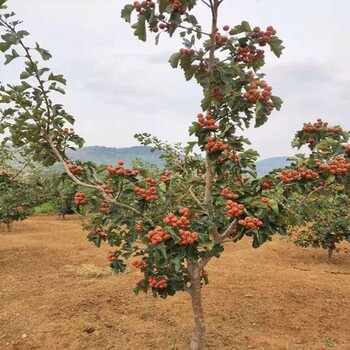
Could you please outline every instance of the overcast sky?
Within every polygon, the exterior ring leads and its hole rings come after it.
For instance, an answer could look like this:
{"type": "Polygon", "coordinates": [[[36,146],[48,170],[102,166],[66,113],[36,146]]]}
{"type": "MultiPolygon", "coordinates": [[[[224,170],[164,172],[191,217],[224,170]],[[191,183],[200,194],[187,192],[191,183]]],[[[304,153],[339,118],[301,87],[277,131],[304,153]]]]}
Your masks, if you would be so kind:
{"type": "MultiPolygon", "coordinates": [[[[76,117],[76,131],[86,139],[86,145],[100,145],[114,147],[126,147],[138,144],[133,135],[139,132],[148,132],[170,142],[188,142],[188,127],[200,111],[201,89],[195,82],[186,83],[181,70],[172,69],[167,62],[170,55],[181,47],[180,41],[170,40],[165,36],[161,38],[159,46],[155,46],[151,35],[148,43],[139,42],[128,25],[119,17],[122,6],[133,1],[116,0],[9,0],[8,5],[24,22],[24,28],[32,34],[32,38],[51,52],[54,58],[49,63],[55,73],[62,73],[68,80],[67,93],[62,100],[68,112],[76,117]]],[[[306,122],[321,118],[350,130],[350,20],[350,0],[225,0],[221,7],[220,27],[225,24],[235,25],[246,19],[253,26],[265,28],[270,24],[275,27],[286,48],[281,59],[267,55],[266,80],[273,88],[273,92],[284,100],[282,111],[273,113],[268,123],[258,129],[253,129],[248,132],[254,148],[258,150],[262,158],[294,154],[289,144],[295,132],[306,122]]],[[[11,68],[0,66],[0,82],[14,81],[16,65],[11,68]]],[[[208,9],[201,2],[196,9],[199,18],[208,22],[208,9]]]]}

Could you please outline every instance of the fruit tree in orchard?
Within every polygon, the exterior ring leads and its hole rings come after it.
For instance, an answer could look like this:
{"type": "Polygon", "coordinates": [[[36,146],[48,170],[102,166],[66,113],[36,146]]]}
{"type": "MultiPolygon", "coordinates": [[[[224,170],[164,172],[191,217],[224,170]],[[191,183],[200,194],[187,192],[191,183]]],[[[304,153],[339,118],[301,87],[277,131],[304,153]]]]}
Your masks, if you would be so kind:
{"type": "Polygon", "coordinates": [[[148,134],[136,134],[139,141],[163,152],[164,170],[140,166],[129,168],[122,162],[102,168],[89,163],[75,163],[68,158],[65,150],[83,145],[83,140],[65,124],[74,122],[74,118],[65,111],[62,105],[54,103],[55,94],[64,92],[63,88],[66,82],[62,75],[53,73],[40,62],[50,59],[50,53],[35,43],[31,45],[27,32],[20,28],[20,23],[13,19],[13,14],[5,12],[5,0],[0,0],[2,12],[0,19],[1,40],[0,50],[5,53],[5,64],[15,60],[24,60],[24,68],[17,85],[0,85],[1,122],[8,134],[4,142],[10,141],[16,146],[25,146],[28,153],[37,161],[49,165],[59,160],[70,178],[82,188],[74,199],[79,211],[98,197],[97,213],[86,227],[89,231],[88,238],[98,246],[105,242],[112,247],[107,259],[115,272],[123,272],[127,267],[126,260],[132,258],[132,267],[140,270],[140,277],[135,286],[135,293],[150,291],[153,295],[165,298],[179,292],[186,292],[190,295],[194,319],[194,330],[190,342],[190,350],[204,349],[206,331],[202,302],[202,285],[208,282],[208,274],[204,269],[212,258],[219,258],[226,243],[235,242],[246,236],[251,237],[253,247],[257,248],[276,233],[285,234],[288,226],[302,224],[304,217],[295,215],[289,199],[297,193],[305,196],[312,195],[319,176],[314,164],[304,166],[307,171],[288,169],[284,173],[274,172],[263,178],[257,176],[255,165],[259,153],[249,148],[249,140],[236,132],[252,126],[259,127],[265,123],[272,111],[280,109],[282,101],[272,93],[273,89],[263,77],[260,69],[264,66],[265,48],[271,49],[276,56],[280,56],[283,48],[274,28],[270,26],[263,30],[258,27],[251,27],[247,22],[218,29],[219,10],[225,1],[165,0],[135,2],[123,8],[122,17],[128,22],[133,21],[132,27],[139,40],[146,40],[147,35],[155,36],[157,43],[161,35],[179,35],[183,40],[183,46],[169,58],[170,66],[183,69],[186,80],[195,79],[203,90],[203,98],[189,131],[195,140],[185,147],[169,145],[148,134]],[[206,8],[211,15],[209,28],[201,27],[194,14],[197,7],[206,8]],[[192,152],[195,145],[203,152],[200,156],[192,152]]]}
{"type": "Polygon", "coordinates": [[[2,224],[6,225],[8,231],[10,231],[12,222],[26,219],[30,212],[33,206],[33,202],[30,195],[30,188],[23,178],[21,173],[23,169],[21,168],[14,168],[8,163],[13,160],[13,156],[10,150],[2,146],[0,149],[0,225],[2,224]]]}
{"type": "Polygon", "coordinates": [[[344,130],[339,126],[331,126],[326,122],[319,119],[314,123],[305,123],[302,129],[296,135],[292,145],[298,148],[307,145],[311,152],[309,156],[298,155],[294,160],[293,170],[284,170],[282,181],[286,184],[283,189],[288,192],[288,187],[293,187],[294,194],[290,198],[296,214],[300,216],[306,224],[303,229],[295,229],[294,241],[296,245],[304,247],[309,246],[317,248],[321,247],[328,250],[328,258],[330,262],[334,250],[339,248],[335,245],[344,240],[350,242],[350,157],[349,132],[344,130]],[[309,189],[308,193],[305,197],[304,188],[298,188],[300,178],[313,179],[314,184],[309,189]]]}

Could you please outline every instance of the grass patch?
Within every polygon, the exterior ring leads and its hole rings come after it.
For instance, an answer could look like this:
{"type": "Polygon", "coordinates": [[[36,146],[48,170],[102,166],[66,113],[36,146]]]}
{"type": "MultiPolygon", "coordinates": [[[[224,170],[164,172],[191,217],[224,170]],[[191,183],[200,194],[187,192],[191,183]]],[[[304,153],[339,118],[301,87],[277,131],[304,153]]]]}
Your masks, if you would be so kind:
{"type": "Polygon", "coordinates": [[[54,206],[53,204],[48,202],[49,203],[43,203],[42,205],[38,206],[35,207],[33,211],[35,215],[36,214],[41,214],[54,213],[56,211],[54,206]]]}

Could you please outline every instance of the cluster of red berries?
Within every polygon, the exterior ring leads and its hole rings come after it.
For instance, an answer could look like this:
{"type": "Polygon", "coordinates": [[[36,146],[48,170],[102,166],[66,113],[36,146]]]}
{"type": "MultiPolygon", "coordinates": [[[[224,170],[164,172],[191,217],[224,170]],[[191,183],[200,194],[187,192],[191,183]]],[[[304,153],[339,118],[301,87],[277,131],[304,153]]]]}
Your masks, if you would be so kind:
{"type": "Polygon", "coordinates": [[[202,113],[199,113],[197,116],[199,125],[204,129],[212,131],[216,131],[219,128],[217,124],[216,126],[216,122],[212,115],[208,114],[204,117],[202,113]]]}
{"type": "Polygon", "coordinates": [[[66,160],[66,164],[70,172],[74,175],[78,175],[84,171],[84,168],[82,166],[73,164],[69,159],[67,162],[66,160]]]}
{"type": "Polygon", "coordinates": [[[188,55],[193,56],[195,54],[195,50],[193,49],[181,48],[179,51],[180,53],[184,55],[188,55]]]}
{"type": "Polygon", "coordinates": [[[156,182],[154,179],[150,178],[146,178],[145,181],[149,186],[149,188],[144,188],[136,187],[134,188],[135,194],[143,198],[144,200],[149,201],[154,201],[158,199],[156,187],[155,186],[156,182]]]}
{"type": "Polygon", "coordinates": [[[306,132],[312,132],[319,131],[323,130],[324,131],[328,129],[328,122],[323,122],[322,119],[317,119],[317,122],[312,124],[310,123],[304,123],[303,126],[302,130],[306,132]]]}
{"type": "Polygon", "coordinates": [[[105,237],[108,235],[99,227],[97,227],[91,230],[91,234],[97,234],[101,236],[101,237],[105,237]]]}
{"type": "Polygon", "coordinates": [[[148,177],[144,180],[148,185],[153,186],[155,186],[156,182],[156,180],[148,177]]]}
{"type": "Polygon", "coordinates": [[[145,262],[142,260],[135,260],[132,262],[132,266],[134,266],[136,268],[140,269],[141,271],[145,269],[147,266],[146,262],[145,262]]]}
{"type": "Polygon", "coordinates": [[[299,172],[295,170],[283,170],[280,175],[281,179],[284,184],[289,183],[300,178],[299,176],[299,172]]]}
{"type": "Polygon", "coordinates": [[[255,27],[253,30],[252,38],[257,39],[260,46],[265,46],[268,42],[271,36],[275,35],[277,33],[275,29],[271,26],[268,26],[265,32],[263,31],[261,31],[260,27],[255,27]]]}
{"type": "Polygon", "coordinates": [[[217,152],[221,152],[227,149],[228,149],[229,145],[218,138],[208,137],[206,138],[207,144],[205,145],[205,149],[209,151],[207,152],[213,153],[217,152]]]}
{"type": "Polygon", "coordinates": [[[156,187],[152,186],[148,188],[144,188],[136,187],[134,189],[135,194],[141,197],[146,201],[155,201],[159,198],[158,197],[156,194],[157,192],[156,187]]]}
{"type": "Polygon", "coordinates": [[[305,167],[300,167],[296,170],[283,170],[280,175],[281,179],[284,184],[289,183],[295,180],[299,180],[303,178],[309,179],[313,179],[319,177],[318,173],[313,171],[314,170],[303,168],[305,167]]]}
{"type": "Polygon", "coordinates": [[[330,174],[339,175],[343,175],[347,173],[349,171],[350,167],[350,162],[347,162],[343,157],[339,156],[337,156],[328,163],[316,162],[315,164],[317,167],[330,174]]]}
{"type": "Polygon", "coordinates": [[[266,82],[262,81],[256,81],[249,84],[248,91],[242,96],[252,103],[256,103],[258,101],[262,101],[266,102],[269,106],[271,111],[274,107],[274,105],[270,98],[271,96],[272,87],[267,84],[266,82]]]}
{"type": "Polygon", "coordinates": [[[312,179],[317,178],[319,176],[318,173],[313,171],[314,170],[303,168],[305,167],[300,167],[296,170],[298,170],[301,178],[312,179]]]}
{"type": "Polygon", "coordinates": [[[211,92],[211,96],[215,99],[219,101],[222,101],[224,99],[224,95],[219,87],[214,87],[216,88],[213,88],[211,92]]]}
{"type": "Polygon", "coordinates": [[[117,259],[116,258],[116,257],[114,253],[113,252],[109,252],[107,255],[107,260],[111,262],[117,259]]]}
{"type": "Polygon", "coordinates": [[[242,204],[240,204],[231,200],[227,200],[229,201],[226,201],[226,212],[227,216],[232,217],[237,217],[241,216],[244,213],[243,208],[244,210],[244,205],[242,204]]]}
{"type": "Polygon", "coordinates": [[[181,239],[181,241],[176,244],[181,245],[194,244],[197,240],[198,242],[198,234],[195,232],[191,232],[187,230],[186,231],[181,229],[180,228],[179,232],[181,239]]]}
{"type": "Polygon", "coordinates": [[[141,12],[142,8],[149,7],[149,8],[153,8],[155,7],[155,3],[151,0],[147,0],[140,2],[135,0],[133,4],[137,12],[141,12]]]}
{"type": "Polygon", "coordinates": [[[310,123],[304,123],[302,130],[309,133],[324,131],[326,131],[330,133],[332,135],[341,133],[343,131],[341,127],[340,126],[328,127],[328,122],[323,122],[322,119],[317,119],[317,122],[312,124],[310,123]]]}
{"type": "Polygon", "coordinates": [[[106,167],[106,169],[109,173],[110,175],[129,176],[135,176],[139,175],[140,172],[138,170],[126,169],[123,168],[124,163],[123,161],[119,161],[117,165],[115,167],[109,166],[106,167]]]}
{"type": "Polygon", "coordinates": [[[234,193],[230,193],[229,187],[224,187],[226,188],[223,188],[221,192],[221,196],[228,199],[233,199],[235,200],[239,198],[240,197],[239,195],[234,193]]]}
{"type": "Polygon", "coordinates": [[[167,280],[168,279],[164,278],[158,280],[152,277],[149,277],[148,280],[149,285],[153,288],[164,289],[167,287],[167,280]]]}
{"type": "Polygon", "coordinates": [[[167,225],[175,227],[183,228],[191,224],[190,223],[190,222],[186,215],[188,214],[188,208],[184,208],[179,210],[180,211],[178,212],[183,216],[179,217],[172,213],[167,214],[163,220],[167,225]]]}
{"type": "Polygon", "coordinates": [[[218,31],[215,35],[215,41],[217,45],[223,45],[227,43],[229,39],[228,38],[226,35],[221,35],[218,31]]]}
{"type": "Polygon", "coordinates": [[[238,224],[246,227],[250,229],[254,230],[258,228],[263,225],[263,222],[257,218],[247,216],[245,219],[242,219],[238,221],[238,224]]]}
{"type": "Polygon", "coordinates": [[[108,213],[107,203],[103,201],[101,202],[100,203],[99,209],[101,212],[108,213]]]}
{"type": "Polygon", "coordinates": [[[164,175],[161,176],[161,182],[166,183],[168,182],[172,173],[171,171],[167,171],[164,175]]]}
{"type": "Polygon", "coordinates": [[[79,205],[83,205],[87,203],[87,201],[85,197],[85,194],[81,192],[77,192],[74,197],[74,200],[75,204],[79,205]]]}
{"type": "Polygon", "coordinates": [[[264,190],[267,190],[272,188],[273,186],[273,181],[270,179],[266,181],[261,184],[261,188],[264,190]]]}
{"type": "Polygon", "coordinates": [[[110,188],[106,185],[102,185],[98,187],[103,190],[106,194],[110,194],[113,193],[113,189],[110,188]]]}
{"type": "Polygon", "coordinates": [[[155,226],[157,227],[153,230],[150,230],[147,235],[147,237],[151,242],[152,245],[157,245],[157,244],[162,242],[171,238],[171,236],[167,233],[165,232],[161,226],[155,226]]]}
{"type": "Polygon", "coordinates": [[[180,0],[170,0],[170,2],[172,5],[172,11],[176,12],[180,12],[182,9],[182,4],[180,0]]]}
{"type": "Polygon", "coordinates": [[[262,50],[257,50],[254,48],[244,47],[239,47],[237,50],[237,61],[240,62],[248,63],[254,61],[265,58],[264,57],[264,51],[262,50]]]}

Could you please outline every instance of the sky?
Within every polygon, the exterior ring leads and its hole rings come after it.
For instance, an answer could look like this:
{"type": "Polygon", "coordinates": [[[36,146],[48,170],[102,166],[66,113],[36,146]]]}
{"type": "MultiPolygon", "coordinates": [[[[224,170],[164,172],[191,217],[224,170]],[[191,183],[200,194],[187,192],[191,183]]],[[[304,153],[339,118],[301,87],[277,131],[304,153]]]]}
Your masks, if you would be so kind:
{"type": "MultiPolygon", "coordinates": [[[[189,141],[188,128],[200,111],[201,87],[194,82],[186,82],[181,70],[171,68],[167,61],[171,54],[182,47],[180,39],[171,40],[163,35],[157,47],[151,34],[147,43],[138,41],[129,25],[119,17],[123,6],[134,1],[115,0],[8,0],[8,6],[23,22],[23,28],[30,32],[32,39],[51,52],[53,59],[48,63],[55,74],[63,74],[68,81],[65,96],[58,98],[68,112],[76,117],[75,129],[86,141],[88,146],[130,147],[138,144],[132,135],[142,132],[147,132],[171,143],[189,141]]],[[[273,88],[273,93],[284,100],[282,110],[271,115],[269,121],[262,127],[249,130],[246,134],[262,158],[293,155],[297,152],[289,146],[296,131],[301,128],[304,122],[313,122],[319,117],[334,125],[340,124],[344,129],[350,130],[350,22],[348,18],[350,11],[350,0],[224,0],[220,9],[219,28],[226,24],[233,26],[244,20],[262,28],[273,25],[286,48],[280,59],[268,54],[263,71],[266,75],[266,80],[273,88]]],[[[20,68],[16,65],[0,66],[0,82],[15,82],[20,68]]],[[[208,8],[200,2],[194,14],[204,23],[209,23],[208,8]]]]}

